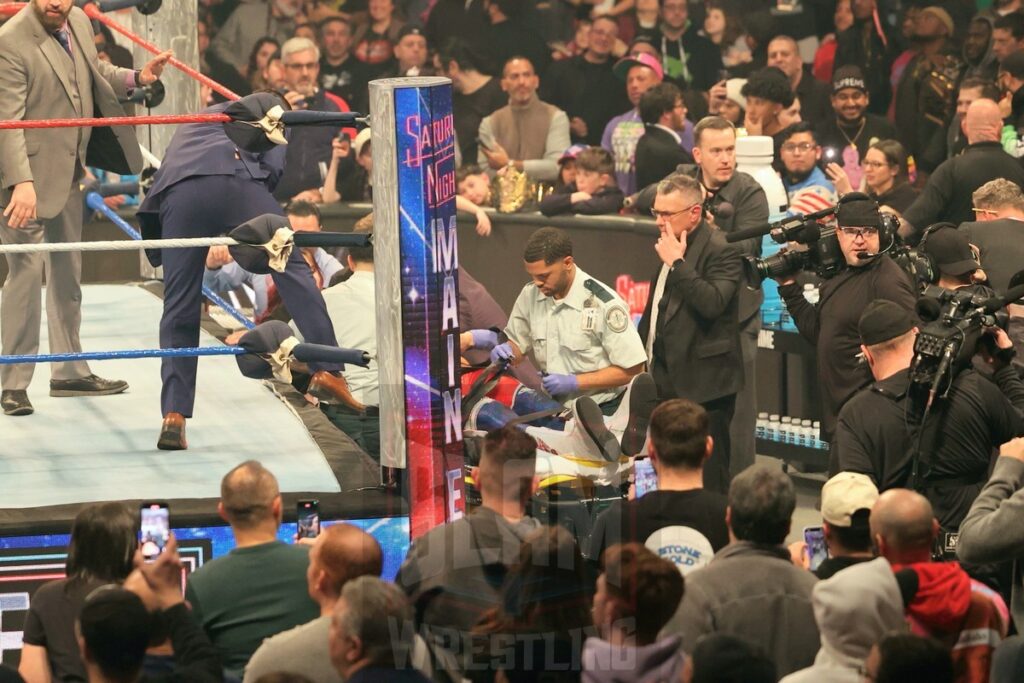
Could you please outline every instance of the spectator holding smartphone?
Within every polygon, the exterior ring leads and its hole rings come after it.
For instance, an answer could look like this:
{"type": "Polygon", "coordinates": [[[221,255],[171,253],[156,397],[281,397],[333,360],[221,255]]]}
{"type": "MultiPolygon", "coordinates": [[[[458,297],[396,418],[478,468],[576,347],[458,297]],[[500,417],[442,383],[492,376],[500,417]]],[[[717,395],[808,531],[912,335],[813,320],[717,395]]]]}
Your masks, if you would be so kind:
{"type": "MultiPolygon", "coordinates": [[[[852,472],[840,472],[826,482],[821,491],[821,511],[823,520],[822,527],[828,552],[827,557],[813,572],[820,579],[827,579],[843,569],[874,558],[870,528],[870,511],[879,495],[878,490],[871,478],[864,474],[852,472]]],[[[806,568],[810,568],[807,544],[802,541],[790,545],[791,554],[795,563],[806,568]]]]}
{"type": "Polygon", "coordinates": [[[370,128],[364,128],[355,138],[354,143],[347,133],[342,133],[331,142],[331,161],[325,178],[322,197],[325,204],[341,201],[352,202],[366,202],[372,200],[371,176],[372,168],[371,137],[370,128]]]}

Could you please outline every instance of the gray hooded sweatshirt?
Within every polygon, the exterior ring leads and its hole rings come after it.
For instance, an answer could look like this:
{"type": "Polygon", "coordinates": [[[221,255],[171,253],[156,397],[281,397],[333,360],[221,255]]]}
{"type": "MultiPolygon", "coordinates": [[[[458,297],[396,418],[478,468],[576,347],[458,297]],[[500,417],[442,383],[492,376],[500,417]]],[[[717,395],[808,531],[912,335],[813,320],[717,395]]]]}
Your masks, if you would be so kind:
{"type": "Polygon", "coordinates": [[[884,557],[858,564],[842,570],[829,579],[817,583],[812,592],[812,605],[820,633],[821,647],[812,666],[784,677],[780,683],[861,683],[859,668],[866,658],[872,646],[888,633],[906,628],[902,598],[892,567],[884,557]]]}
{"type": "Polygon", "coordinates": [[[581,683],[673,683],[680,680],[685,658],[681,648],[681,637],[675,636],[661,638],[651,645],[637,647],[614,645],[599,638],[591,637],[586,640],[582,655],[583,672],[581,683]]]}

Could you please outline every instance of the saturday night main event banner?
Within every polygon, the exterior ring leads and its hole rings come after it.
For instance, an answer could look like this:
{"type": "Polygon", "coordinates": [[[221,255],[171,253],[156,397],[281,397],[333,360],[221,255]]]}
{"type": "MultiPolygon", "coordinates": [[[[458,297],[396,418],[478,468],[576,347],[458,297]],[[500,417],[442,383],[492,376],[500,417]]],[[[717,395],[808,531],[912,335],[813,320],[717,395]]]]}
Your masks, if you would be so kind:
{"type": "Polygon", "coordinates": [[[458,518],[464,511],[457,273],[458,268],[455,213],[455,139],[450,84],[421,87],[398,87],[393,89],[398,163],[399,229],[404,355],[407,460],[410,492],[410,533],[414,539],[437,525],[458,518]]]}

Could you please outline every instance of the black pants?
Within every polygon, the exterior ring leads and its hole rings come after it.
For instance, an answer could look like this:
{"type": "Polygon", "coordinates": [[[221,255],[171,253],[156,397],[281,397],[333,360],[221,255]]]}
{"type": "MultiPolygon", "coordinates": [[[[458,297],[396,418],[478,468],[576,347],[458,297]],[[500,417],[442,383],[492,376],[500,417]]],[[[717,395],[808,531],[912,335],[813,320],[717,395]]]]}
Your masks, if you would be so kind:
{"type": "Polygon", "coordinates": [[[736,395],[733,394],[701,404],[708,414],[709,422],[709,433],[713,440],[713,450],[711,456],[704,466],[703,473],[703,480],[704,488],[710,491],[726,494],[731,481],[730,470],[730,454],[731,450],[730,433],[730,428],[736,404],[736,395]]]}

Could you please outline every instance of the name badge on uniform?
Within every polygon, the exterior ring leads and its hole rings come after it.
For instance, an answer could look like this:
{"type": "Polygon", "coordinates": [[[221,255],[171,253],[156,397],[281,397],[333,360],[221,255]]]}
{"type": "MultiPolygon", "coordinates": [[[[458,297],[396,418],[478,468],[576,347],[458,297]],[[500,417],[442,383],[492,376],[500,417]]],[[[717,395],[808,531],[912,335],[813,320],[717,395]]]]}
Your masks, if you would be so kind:
{"type": "Polygon", "coordinates": [[[598,315],[598,309],[591,307],[585,307],[582,312],[581,325],[581,330],[586,331],[594,331],[597,329],[598,315]]]}

